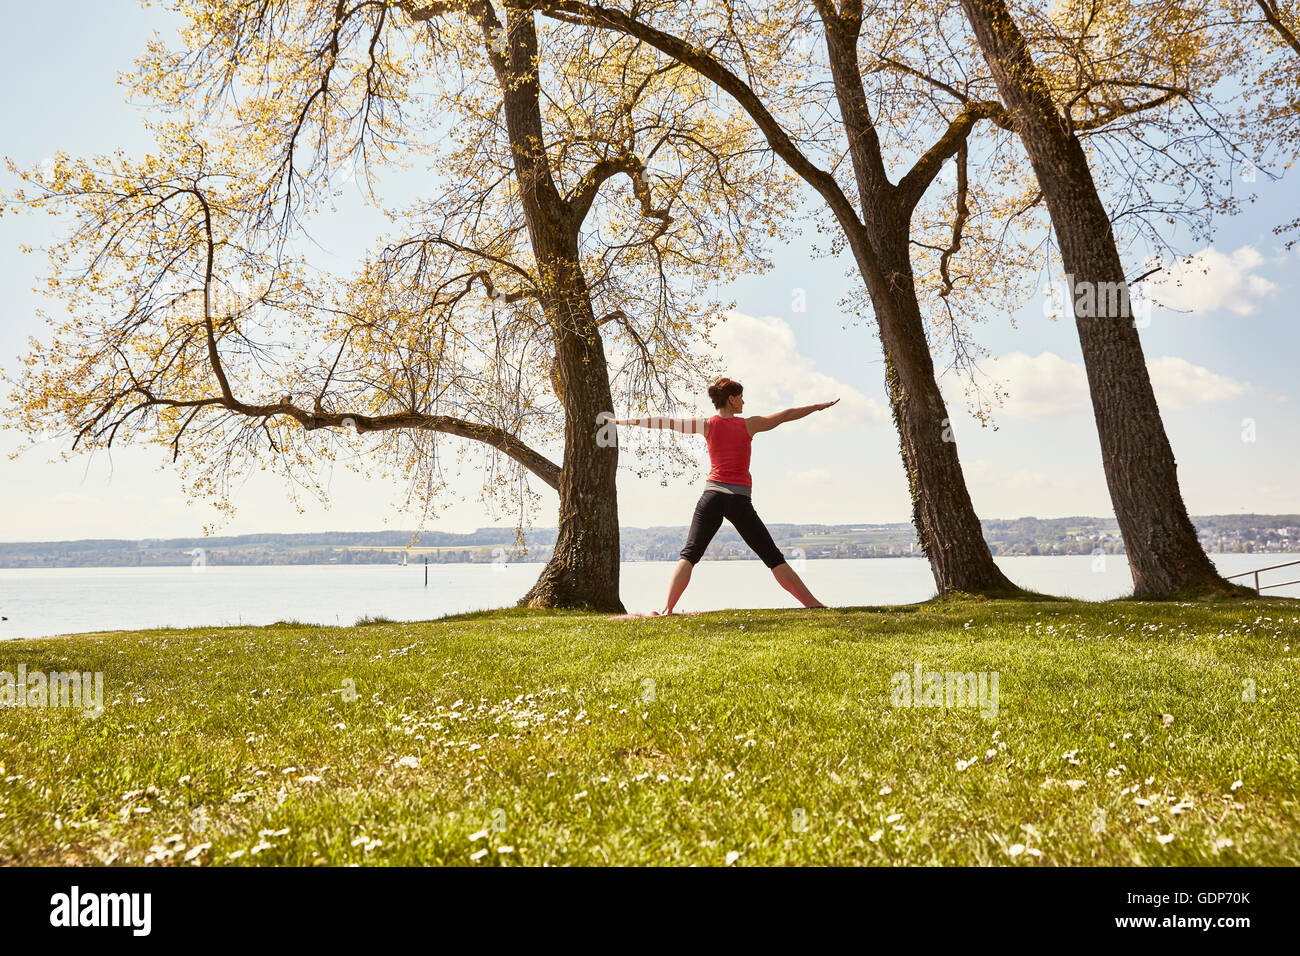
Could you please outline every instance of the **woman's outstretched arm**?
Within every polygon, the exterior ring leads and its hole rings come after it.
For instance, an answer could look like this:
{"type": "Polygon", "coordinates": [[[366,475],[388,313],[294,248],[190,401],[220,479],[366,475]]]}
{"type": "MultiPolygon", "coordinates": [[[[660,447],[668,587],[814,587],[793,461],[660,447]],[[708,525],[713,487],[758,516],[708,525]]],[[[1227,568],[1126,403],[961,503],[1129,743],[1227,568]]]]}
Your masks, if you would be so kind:
{"type": "Polygon", "coordinates": [[[750,435],[773,429],[783,423],[800,419],[814,412],[826,409],[837,403],[839,398],[832,401],[806,406],[790,408],[775,414],[766,416],[753,416],[746,418],[747,427],[750,435]]]}
{"type": "Polygon", "coordinates": [[[638,418],[618,419],[609,419],[613,424],[645,427],[655,429],[666,429],[688,434],[706,434],[708,420],[704,418],[673,418],[658,416],[647,416],[638,418]]]}

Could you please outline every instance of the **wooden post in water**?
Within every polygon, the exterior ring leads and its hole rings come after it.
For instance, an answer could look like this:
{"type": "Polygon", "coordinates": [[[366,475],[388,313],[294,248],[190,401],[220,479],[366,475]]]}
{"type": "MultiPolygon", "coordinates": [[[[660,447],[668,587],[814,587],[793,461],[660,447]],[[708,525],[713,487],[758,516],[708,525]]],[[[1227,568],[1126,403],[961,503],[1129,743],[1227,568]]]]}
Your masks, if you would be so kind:
{"type": "Polygon", "coordinates": [[[424,585],[427,589],[428,583],[428,560],[427,555],[424,558],[424,585]]]}

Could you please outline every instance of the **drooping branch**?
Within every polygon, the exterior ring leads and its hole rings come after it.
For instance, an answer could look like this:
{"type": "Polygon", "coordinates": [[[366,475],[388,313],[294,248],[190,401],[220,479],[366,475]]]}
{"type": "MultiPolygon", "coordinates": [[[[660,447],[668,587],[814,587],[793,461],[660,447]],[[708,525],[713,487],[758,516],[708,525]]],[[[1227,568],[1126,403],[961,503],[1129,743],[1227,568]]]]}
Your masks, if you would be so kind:
{"type": "Polygon", "coordinates": [[[213,396],[197,399],[172,399],[156,395],[145,385],[137,383],[132,389],[111,397],[101,410],[81,427],[76,436],[74,447],[87,437],[106,433],[121,426],[131,416],[151,408],[192,409],[194,414],[206,408],[219,408],[249,418],[268,422],[276,416],[292,418],[309,431],[329,428],[352,429],[359,434],[403,429],[431,431],[475,441],[495,448],[530,471],[553,488],[559,487],[559,466],[531,447],[516,435],[503,428],[449,416],[412,411],[378,415],[368,415],[355,412],[327,412],[320,409],[309,411],[297,406],[286,395],[281,401],[270,404],[247,403],[238,399],[213,396]],[[133,393],[141,400],[110,420],[109,413],[133,393]]]}
{"type": "Polygon", "coordinates": [[[309,431],[324,428],[353,428],[359,433],[404,429],[432,431],[451,435],[485,444],[497,449],[526,468],[556,490],[559,486],[559,466],[532,448],[511,432],[499,427],[468,421],[450,416],[411,412],[372,416],[355,413],[307,411],[287,402],[266,406],[244,406],[237,410],[244,414],[257,416],[281,414],[293,418],[309,431]]]}
{"type": "Polygon", "coordinates": [[[945,298],[953,291],[954,284],[949,271],[950,258],[959,251],[962,240],[962,231],[969,214],[968,203],[968,148],[964,139],[957,152],[956,199],[951,243],[941,254],[939,270],[944,285],[938,296],[945,298]]]}

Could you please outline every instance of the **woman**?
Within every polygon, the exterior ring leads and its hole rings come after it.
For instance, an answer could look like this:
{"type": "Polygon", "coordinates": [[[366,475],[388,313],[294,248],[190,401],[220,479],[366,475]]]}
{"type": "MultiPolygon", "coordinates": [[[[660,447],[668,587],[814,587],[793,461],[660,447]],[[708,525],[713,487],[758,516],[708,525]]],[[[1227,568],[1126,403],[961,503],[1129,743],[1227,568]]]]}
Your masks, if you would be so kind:
{"type": "Polygon", "coordinates": [[[726,517],[745,541],[771,571],[778,583],[806,607],[823,607],[789,565],[754,509],[751,498],[752,482],[749,470],[753,435],[828,408],[839,400],[789,409],[771,416],[740,417],[744,407],[743,388],[740,383],[724,376],[709,387],[708,394],[719,413],[708,419],[673,419],[657,417],[613,420],[614,425],[633,425],[705,435],[712,469],[696,508],[686,543],[672,577],[664,609],[656,614],[670,614],[691,579],[693,569],[726,517]]]}

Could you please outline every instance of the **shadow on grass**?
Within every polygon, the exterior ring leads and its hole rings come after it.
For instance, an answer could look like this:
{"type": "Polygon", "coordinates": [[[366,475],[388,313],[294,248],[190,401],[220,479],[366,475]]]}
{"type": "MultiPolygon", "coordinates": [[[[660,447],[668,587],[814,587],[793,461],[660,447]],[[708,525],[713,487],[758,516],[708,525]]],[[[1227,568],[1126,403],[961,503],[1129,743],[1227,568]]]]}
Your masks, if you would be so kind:
{"type": "MultiPolygon", "coordinates": [[[[997,608],[1042,604],[1062,606],[1079,605],[1097,608],[1138,603],[1185,603],[1238,605],[1245,602],[1264,604],[1275,603],[1296,604],[1300,599],[1257,595],[1251,588],[1239,588],[1233,594],[1197,592],[1181,593],[1162,599],[1139,599],[1129,596],[1103,601],[1089,601],[1025,590],[989,595],[954,592],[917,602],[902,604],[835,606],[820,608],[729,608],[659,617],[634,619],[628,623],[690,619],[715,622],[721,615],[758,614],[785,621],[803,618],[813,621],[860,615],[905,615],[933,611],[993,610],[997,608]]],[[[519,619],[524,620],[567,618],[609,618],[608,613],[583,609],[527,608],[511,605],[499,608],[460,612],[423,620],[397,621],[381,616],[362,616],[354,626],[453,624],[519,619]]],[[[301,628],[335,628],[341,625],[317,625],[289,620],[267,626],[301,628]]]]}
{"type": "Polygon", "coordinates": [[[1012,591],[998,592],[987,594],[979,594],[957,591],[939,595],[919,604],[931,606],[958,606],[1012,603],[1029,603],[1058,602],[1075,603],[1078,599],[1042,593],[1026,589],[1017,589],[1012,591]]]}
{"type": "Polygon", "coordinates": [[[1261,595],[1249,587],[1229,583],[1225,586],[1221,585],[1200,586],[1182,589],[1167,595],[1155,597],[1151,596],[1140,597],[1132,595],[1117,599],[1116,602],[1148,602],[1203,603],[1239,603],[1245,601],[1274,600],[1295,601],[1300,599],[1261,595]]]}

